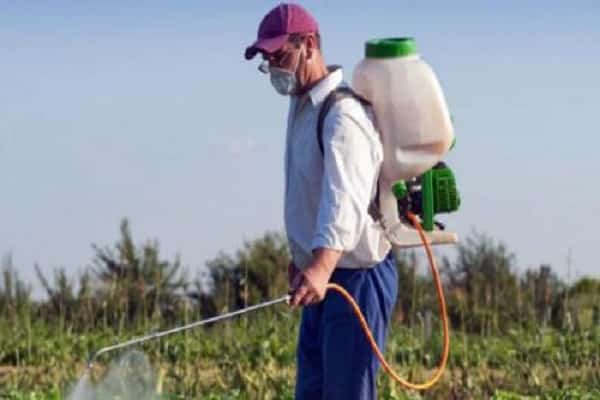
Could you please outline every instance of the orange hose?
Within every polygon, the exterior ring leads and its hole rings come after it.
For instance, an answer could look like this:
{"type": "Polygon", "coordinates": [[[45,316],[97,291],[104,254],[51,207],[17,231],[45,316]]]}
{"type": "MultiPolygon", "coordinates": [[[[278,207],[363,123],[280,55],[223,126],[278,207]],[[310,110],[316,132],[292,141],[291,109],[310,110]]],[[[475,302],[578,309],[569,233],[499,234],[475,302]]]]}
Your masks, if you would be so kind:
{"type": "Polygon", "coordinates": [[[406,388],[416,390],[425,390],[430,388],[439,380],[443,373],[447,363],[449,352],[450,341],[449,334],[449,326],[444,295],[440,277],[435,261],[430,244],[427,239],[418,218],[414,214],[410,213],[408,215],[416,228],[425,247],[434,279],[439,302],[439,309],[442,321],[443,331],[443,347],[442,354],[439,366],[434,375],[427,382],[416,384],[407,381],[394,372],[385,359],[378,346],[358,305],[351,295],[342,287],[333,283],[328,284],[326,288],[336,291],[346,299],[353,309],[372,348],[384,369],[395,381],[406,388]]]}

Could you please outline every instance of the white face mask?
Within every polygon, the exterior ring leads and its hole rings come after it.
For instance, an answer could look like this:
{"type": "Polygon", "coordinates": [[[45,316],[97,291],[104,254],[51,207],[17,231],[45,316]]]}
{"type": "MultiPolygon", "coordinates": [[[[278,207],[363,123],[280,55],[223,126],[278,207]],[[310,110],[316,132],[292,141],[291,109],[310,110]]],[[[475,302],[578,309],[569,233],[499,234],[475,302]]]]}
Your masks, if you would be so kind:
{"type": "Polygon", "coordinates": [[[300,59],[300,55],[299,53],[296,63],[296,65],[293,71],[289,71],[289,70],[271,66],[269,66],[269,71],[271,83],[277,92],[282,95],[290,95],[296,92],[297,88],[297,80],[296,75],[300,59]]]}
{"type": "Polygon", "coordinates": [[[275,67],[269,67],[270,79],[271,83],[277,92],[282,95],[290,95],[296,91],[297,82],[295,72],[291,72],[287,70],[275,67]]]}

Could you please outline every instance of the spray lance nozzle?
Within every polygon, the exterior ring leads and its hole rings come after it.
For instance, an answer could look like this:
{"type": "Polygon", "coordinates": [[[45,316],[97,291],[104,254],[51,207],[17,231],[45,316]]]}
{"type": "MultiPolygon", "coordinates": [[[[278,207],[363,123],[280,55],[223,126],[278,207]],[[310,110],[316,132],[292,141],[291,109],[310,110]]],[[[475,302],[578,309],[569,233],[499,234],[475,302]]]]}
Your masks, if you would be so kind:
{"type": "Polygon", "coordinates": [[[96,357],[96,353],[91,353],[88,358],[87,361],[86,366],[87,364],[87,370],[91,370],[94,364],[96,357]]]}

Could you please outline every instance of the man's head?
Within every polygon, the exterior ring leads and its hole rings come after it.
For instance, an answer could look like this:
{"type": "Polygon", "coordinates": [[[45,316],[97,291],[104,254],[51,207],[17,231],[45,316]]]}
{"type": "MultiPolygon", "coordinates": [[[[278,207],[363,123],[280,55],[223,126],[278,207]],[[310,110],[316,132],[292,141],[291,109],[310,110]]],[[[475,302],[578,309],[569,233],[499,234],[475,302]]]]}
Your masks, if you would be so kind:
{"type": "Polygon", "coordinates": [[[321,46],[318,23],[305,9],[298,5],[283,3],[268,12],[259,25],[257,40],[245,50],[245,59],[250,60],[259,52],[265,61],[261,67],[261,71],[270,73],[272,83],[280,94],[300,94],[316,80],[320,79],[326,70],[320,50],[321,46]]]}

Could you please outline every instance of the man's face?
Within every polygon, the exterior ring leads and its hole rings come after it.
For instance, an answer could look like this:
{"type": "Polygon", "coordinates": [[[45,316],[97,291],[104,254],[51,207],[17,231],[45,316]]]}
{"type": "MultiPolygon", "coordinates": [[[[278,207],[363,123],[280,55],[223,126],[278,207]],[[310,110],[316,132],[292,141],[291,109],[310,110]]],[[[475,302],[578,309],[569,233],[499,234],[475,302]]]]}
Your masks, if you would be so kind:
{"type": "Polygon", "coordinates": [[[311,54],[314,56],[316,50],[315,46],[316,40],[310,35],[295,37],[286,43],[277,51],[273,53],[262,53],[263,58],[269,65],[262,64],[258,69],[267,74],[269,66],[271,67],[287,71],[295,76],[296,84],[294,91],[291,93],[297,95],[304,92],[304,89],[309,81],[311,65],[310,61],[311,54]]]}
{"type": "Polygon", "coordinates": [[[287,70],[291,72],[298,72],[293,70],[299,67],[299,62],[298,58],[300,57],[301,46],[290,42],[287,42],[282,48],[275,52],[271,54],[263,54],[263,59],[268,62],[270,66],[287,70]]]}

